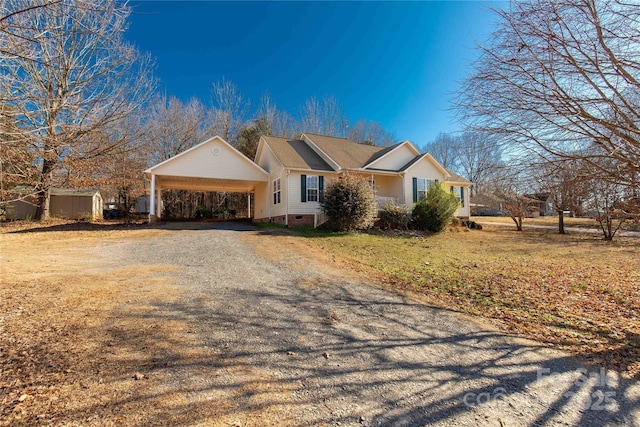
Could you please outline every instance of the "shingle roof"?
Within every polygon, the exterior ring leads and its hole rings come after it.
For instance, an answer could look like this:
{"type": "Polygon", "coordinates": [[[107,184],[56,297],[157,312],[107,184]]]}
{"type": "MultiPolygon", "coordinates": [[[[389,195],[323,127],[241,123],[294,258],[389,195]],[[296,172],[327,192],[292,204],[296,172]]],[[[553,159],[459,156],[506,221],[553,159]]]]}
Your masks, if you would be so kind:
{"type": "Polygon", "coordinates": [[[58,196],[93,196],[100,191],[96,189],[80,189],[58,188],[51,188],[51,195],[58,196]]]}
{"type": "Polygon", "coordinates": [[[447,170],[451,176],[449,180],[448,181],[452,182],[467,183],[471,184],[472,182],[465,178],[448,169],[447,170]]]}
{"type": "Polygon", "coordinates": [[[307,169],[329,171],[334,171],[305,141],[269,136],[262,136],[284,167],[290,168],[307,169]]]}
{"type": "Polygon", "coordinates": [[[389,149],[371,145],[361,144],[345,138],[333,137],[308,133],[304,133],[313,143],[344,169],[356,169],[361,168],[377,157],[381,151],[386,151],[389,149]]]}
{"type": "Polygon", "coordinates": [[[426,153],[424,153],[415,157],[402,167],[398,170],[401,171],[405,171],[414,164],[423,158],[428,154],[426,153]]]}

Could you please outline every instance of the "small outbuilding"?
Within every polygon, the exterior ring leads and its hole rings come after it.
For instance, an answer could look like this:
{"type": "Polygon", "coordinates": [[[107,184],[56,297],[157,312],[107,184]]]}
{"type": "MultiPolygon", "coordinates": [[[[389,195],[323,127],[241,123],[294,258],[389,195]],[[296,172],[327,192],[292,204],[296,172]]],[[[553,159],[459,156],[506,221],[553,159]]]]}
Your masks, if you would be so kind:
{"type": "MultiPolygon", "coordinates": [[[[98,189],[73,189],[51,188],[50,211],[51,217],[60,217],[70,219],[102,219],[103,199],[98,189]]],[[[37,205],[37,199],[33,196],[20,201],[8,205],[6,215],[7,219],[16,220],[31,218],[35,217],[37,205]]]]}

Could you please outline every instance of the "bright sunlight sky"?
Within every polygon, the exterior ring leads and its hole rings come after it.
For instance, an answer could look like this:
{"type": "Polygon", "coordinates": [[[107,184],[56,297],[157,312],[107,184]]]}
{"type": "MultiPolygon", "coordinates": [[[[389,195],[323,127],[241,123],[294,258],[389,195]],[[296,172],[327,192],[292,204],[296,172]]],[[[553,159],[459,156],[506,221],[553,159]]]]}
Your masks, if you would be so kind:
{"type": "Polygon", "coordinates": [[[141,50],[152,54],[156,59],[161,92],[185,101],[195,97],[210,105],[212,83],[224,77],[236,84],[244,96],[251,100],[253,109],[257,107],[262,93],[268,92],[279,108],[296,115],[307,98],[334,95],[351,121],[363,118],[379,122],[400,140],[409,139],[420,147],[436,137],[439,132],[458,130],[453,113],[449,111],[452,94],[470,69],[469,64],[474,57],[476,41],[485,41],[490,34],[495,17],[489,8],[505,7],[506,2],[490,1],[355,2],[315,2],[131,1],[133,11],[127,38],[141,50]]]}

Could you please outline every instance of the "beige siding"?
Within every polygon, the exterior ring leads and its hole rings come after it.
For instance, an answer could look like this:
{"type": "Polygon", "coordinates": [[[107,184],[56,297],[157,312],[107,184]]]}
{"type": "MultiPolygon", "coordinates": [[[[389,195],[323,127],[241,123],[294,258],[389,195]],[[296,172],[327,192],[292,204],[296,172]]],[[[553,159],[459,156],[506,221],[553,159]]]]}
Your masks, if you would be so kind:
{"type": "Polygon", "coordinates": [[[29,197],[25,200],[22,200],[11,203],[7,205],[6,215],[7,219],[14,220],[31,219],[35,218],[37,206],[37,197],[29,197]]]}
{"type": "MultiPolygon", "coordinates": [[[[464,202],[465,206],[463,208],[462,206],[456,211],[455,216],[462,217],[469,217],[470,215],[469,187],[464,187],[464,202]]],[[[449,190],[453,185],[456,196],[459,196],[460,184],[450,183],[446,183],[446,189],[449,190]]]]}
{"type": "Polygon", "coordinates": [[[397,203],[403,203],[404,201],[402,190],[402,177],[397,176],[376,175],[378,176],[374,176],[376,191],[376,196],[387,197],[391,197],[395,198],[397,203]]]}
{"type": "Polygon", "coordinates": [[[410,167],[405,176],[404,183],[404,196],[406,204],[413,204],[413,178],[420,178],[437,180],[443,184],[445,181],[445,176],[426,156],[410,167]]]}
{"type": "Polygon", "coordinates": [[[270,184],[265,182],[260,184],[256,185],[254,196],[253,217],[254,219],[268,218],[270,217],[269,213],[270,201],[271,199],[270,184]]]}
{"type": "Polygon", "coordinates": [[[417,156],[416,152],[406,144],[404,144],[377,160],[367,167],[372,168],[397,171],[407,164],[417,156]]]}
{"type": "MultiPolygon", "coordinates": [[[[287,180],[288,184],[288,190],[289,214],[313,214],[321,211],[320,202],[301,202],[301,177],[302,173],[298,172],[291,172],[289,175],[287,180]]],[[[323,174],[325,189],[331,180],[326,175],[323,174]]],[[[312,175],[315,173],[304,173],[307,175],[312,175]]]]}
{"type": "Polygon", "coordinates": [[[59,195],[61,196],[52,195],[50,201],[50,215],[60,217],[71,219],[79,219],[89,216],[94,219],[99,218],[102,214],[102,200],[99,195],[89,196],[77,196],[59,195]]]}
{"type": "Polygon", "coordinates": [[[270,178],[267,189],[268,197],[268,202],[270,206],[270,213],[268,217],[280,216],[286,214],[286,197],[287,191],[286,178],[284,169],[269,147],[265,145],[257,162],[263,169],[270,173],[270,178]],[[278,178],[281,178],[281,203],[273,205],[273,181],[278,178]]]}
{"type": "Polygon", "coordinates": [[[203,178],[216,178],[232,180],[248,180],[261,181],[265,178],[263,173],[253,165],[251,161],[225,144],[218,141],[213,140],[172,159],[168,162],[157,166],[153,169],[153,173],[157,175],[181,176],[203,178]]]}

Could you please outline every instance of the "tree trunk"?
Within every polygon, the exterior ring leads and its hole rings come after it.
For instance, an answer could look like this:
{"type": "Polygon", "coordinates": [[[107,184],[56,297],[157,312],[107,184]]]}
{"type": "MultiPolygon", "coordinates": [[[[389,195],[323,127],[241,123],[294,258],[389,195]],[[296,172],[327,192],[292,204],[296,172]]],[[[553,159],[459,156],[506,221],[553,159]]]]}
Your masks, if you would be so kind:
{"type": "Polygon", "coordinates": [[[565,234],[564,223],[564,211],[559,209],[558,212],[558,220],[559,234],[565,234]]]}
{"type": "Polygon", "coordinates": [[[38,206],[36,210],[36,220],[50,220],[50,198],[53,170],[57,162],[44,159],[43,166],[40,182],[40,190],[38,194],[38,206]]]}

